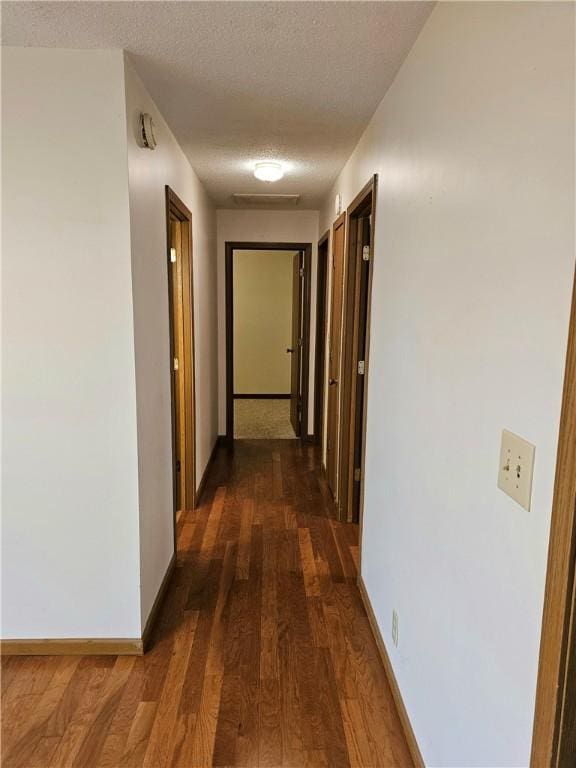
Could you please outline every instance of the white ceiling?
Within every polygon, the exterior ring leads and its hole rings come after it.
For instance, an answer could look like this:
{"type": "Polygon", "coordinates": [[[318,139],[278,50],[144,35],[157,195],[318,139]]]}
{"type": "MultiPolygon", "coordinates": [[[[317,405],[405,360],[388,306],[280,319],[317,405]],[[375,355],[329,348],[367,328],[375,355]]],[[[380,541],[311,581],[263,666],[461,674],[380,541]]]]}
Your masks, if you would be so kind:
{"type": "Polygon", "coordinates": [[[232,193],[276,192],[301,195],[300,208],[316,208],[346,161],[430,13],[433,2],[176,2],[65,2],[2,2],[2,43],[9,45],[72,48],[126,48],[143,80],[215,203],[220,207],[233,207],[232,193]],[[273,185],[258,181],[251,175],[254,161],[270,158],[286,163],[286,177],[273,185]]]}

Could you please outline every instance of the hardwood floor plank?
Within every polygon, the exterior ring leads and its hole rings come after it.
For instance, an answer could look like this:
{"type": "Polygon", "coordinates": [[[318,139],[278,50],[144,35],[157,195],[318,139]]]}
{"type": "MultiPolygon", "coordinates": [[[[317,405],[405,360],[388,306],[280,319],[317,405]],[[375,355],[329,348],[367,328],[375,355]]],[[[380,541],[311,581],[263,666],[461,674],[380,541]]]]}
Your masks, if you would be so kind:
{"type": "Polygon", "coordinates": [[[27,768],[45,768],[45,766],[50,765],[51,761],[60,741],[60,737],[42,737],[39,741],[30,757],[29,762],[25,764],[27,768]]]}
{"type": "Polygon", "coordinates": [[[73,763],[73,768],[91,768],[98,759],[103,747],[118,705],[135,661],[133,657],[118,657],[108,677],[100,695],[95,715],[85,733],[78,753],[73,763]]]}
{"type": "Polygon", "coordinates": [[[217,447],[197,510],[182,512],[178,521],[178,560],[152,635],[150,648],[144,657],[17,657],[2,660],[2,768],[187,768],[249,766],[304,768],[402,768],[412,765],[391,692],[356,584],[359,551],[357,526],[335,522],[332,500],[320,467],[318,449],[289,440],[245,440],[217,447]]]}
{"type": "MultiPolygon", "coordinates": [[[[20,766],[26,768],[30,765],[39,743],[45,738],[49,718],[63,696],[79,663],[79,659],[61,657],[56,660],[56,668],[45,691],[41,696],[27,722],[28,727],[9,750],[10,742],[3,731],[2,746],[3,764],[16,768],[20,766]]],[[[2,715],[3,725],[11,716],[3,707],[2,715]]],[[[61,739],[61,734],[57,735],[57,741],[61,739]]]]}
{"type": "Polygon", "coordinates": [[[254,503],[253,499],[247,499],[243,502],[238,551],[238,555],[236,571],[236,580],[249,579],[250,554],[252,530],[254,515],[254,503]]]}
{"type": "Polygon", "coordinates": [[[149,738],[153,725],[158,704],[154,701],[142,701],[138,706],[128,736],[124,752],[120,764],[122,768],[141,768],[146,752],[149,738]]]}
{"type": "Polygon", "coordinates": [[[82,696],[65,729],[61,739],[49,765],[49,768],[61,768],[61,766],[74,766],[77,757],[81,749],[83,741],[90,723],[97,713],[101,694],[107,679],[112,673],[111,669],[101,666],[96,666],[89,669],[90,675],[82,696]]]}
{"type": "Polygon", "coordinates": [[[138,705],[141,700],[144,688],[144,658],[136,658],[125,686],[119,703],[109,728],[106,740],[102,749],[98,763],[96,768],[117,768],[120,764],[128,737],[131,724],[135,717],[138,705]]]}
{"type": "Polygon", "coordinates": [[[240,720],[242,679],[240,675],[232,672],[225,674],[222,687],[219,713],[216,731],[213,758],[213,765],[223,767],[236,765],[236,747],[240,720]]]}
{"type": "Polygon", "coordinates": [[[299,542],[306,594],[309,597],[316,597],[320,596],[320,591],[313,550],[311,541],[309,528],[299,528],[298,531],[299,542]]]}
{"type": "Polygon", "coordinates": [[[240,688],[240,705],[238,735],[237,736],[235,761],[237,765],[250,767],[259,765],[260,685],[260,681],[254,682],[243,679],[240,688]]]}
{"type": "Polygon", "coordinates": [[[281,456],[279,451],[274,451],[272,455],[272,465],[273,473],[272,471],[273,479],[272,484],[273,496],[278,499],[282,498],[283,494],[283,480],[281,462],[281,456]]]}
{"type": "Polygon", "coordinates": [[[214,748],[223,678],[222,673],[213,675],[205,675],[200,703],[200,707],[195,719],[194,729],[186,735],[176,763],[177,768],[204,768],[212,765],[212,757],[214,748]]]}
{"type": "Polygon", "coordinates": [[[211,630],[206,666],[205,675],[222,676],[224,668],[224,647],[227,625],[227,616],[230,611],[231,597],[231,592],[236,564],[237,552],[237,543],[227,542],[218,594],[211,630]]]}
{"type": "Polygon", "coordinates": [[[281,697],[280,684],[277,678],[260,679],[259,761],[259,765],[268,768],[275,768],[282,765],[282,756],[283,752],[282,739],[281,706],[281,697]]]}
{"type": "Polygon", "coordinates": [[[278,680],[279,676],[278,647],[278,617],[276,575],[278,564],[278,534],[276,530],[268,530],[264,527],[263,534],[262,596],[260,640],[260,679],[278,680]]]}
{"type": "Polygon", "coordinates": [[[328,636],[321,598],[307,598],[308,617],[314,646],[318,648],[329,648],[329,643],[328,636]]]}
{"type": "Polygon", "coordinates": [[[324,742],[324,750],[328,758],[328,762],[331,768],[345,768],[350,765],[350,758],[348,752],[338,694],[338,687],[333,672],[329,651],[325,649],[318,649],[317,683],[318,689],[319,708],[322,718],[322,731],[324,742]]]}
{"type": "Polygon", "coordinates": [[[349,757],[352,768],[360,768],[361,766],[378,765],[378,757],[373,753],[362,714],[359,702],[352,699],[341,699],[340,703],[349,757]]]}
{"type": "Polygon", "coordinates": [[[218,587],[222,570],[222,560],[214,560],[211,564],[207,582],[203,597],[204,603],[200,610],[191,654],[185,677],[179,711],[180,715],[197,713],[199,709],[207,659],[210,647],[211,630],[214,618],[214,609],[218,593],[218,587]]]}
{"type": "Polygon", "coordinates": [[[161,696],[156,710],[154,722],[148,743],[143,763],[143,768],[162,768],[170,763],[173,751],[173,732],[178,726],[178,711],[185,672],[193,642],[197,621],[197,615],[193,615],[181,623],[177,631],[172,654],[161,696]]]}
{"type": "Polygon", "coordinates": [[[5,697],[8,688],[13,680],[17,679],[21,671],[21,666],[24,660],[22,657],[14,656],[2,656],[0,659],[0,692],[3,698],[5,697]]]}

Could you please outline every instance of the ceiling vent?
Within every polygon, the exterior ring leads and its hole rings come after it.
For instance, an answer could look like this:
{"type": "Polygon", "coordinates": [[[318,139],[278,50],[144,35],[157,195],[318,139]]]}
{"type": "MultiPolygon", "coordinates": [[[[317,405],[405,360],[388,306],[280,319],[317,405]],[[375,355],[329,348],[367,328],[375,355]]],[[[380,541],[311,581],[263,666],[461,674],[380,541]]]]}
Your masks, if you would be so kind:
{"type": "Polygon", "coordinates": [[[235,204],[238,206],[249,207],[293,207],[297,205],[300,199],[300,195],[296,194],[254,194],[234,193],[232,196],[235,204]]]}

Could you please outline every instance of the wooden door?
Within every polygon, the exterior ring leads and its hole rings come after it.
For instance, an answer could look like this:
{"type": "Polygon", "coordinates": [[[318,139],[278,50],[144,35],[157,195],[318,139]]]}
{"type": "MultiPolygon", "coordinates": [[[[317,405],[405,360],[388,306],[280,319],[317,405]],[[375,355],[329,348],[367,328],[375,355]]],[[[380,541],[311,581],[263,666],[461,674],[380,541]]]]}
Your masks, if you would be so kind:
{"type": "Polygon", "coordinates": [[[336,500],[337,492],[339,426],[340,372],[342,328],[343,272],[344,264],[345,230],[346,216],[342,214],[335,223],[333,228],[332,249],[332,266],[329,352],[329,362],[327,436],[327,477],[329,486],[336,500]]]}
{"type": "Polygon", "coordinates": [[[173,401],[172,401],[174,440],[173,460],[174,464],[173,471],[175,475],[175,507],[177,511],[183,509],[183,503],[186,496],[186,478],[184,468],[186,463],[185,416],[184,408],[185,402],[183,303],[182,256],[181,221],[170,216],[170,293],[172,340],[172,353],[173,401]]]}
{"type": "Polygon", "coordinates": [[[167,187],[166,196],[168,262],[168,283],[170,319],[170,355],[172,423],[173,440],[172,450],[173,470],[174,512],[193,509],[195,504],[195,401],[192,255],[192,221],[191,214],[182,201],[167,187]]]}
{"type": "Polygon", "coordinates": [[[349,512],[347,517],[357,524],[359,520],[361,479],[363,472],[363,461],[365,390],[365,382],[368,328],[369,274],[371,262],[363,258],[364,250],[371,247],[371,237],[370,214],[356,220],[358,245],[356,262],[357,308],[355,315],[355,332],[353,364],[352,422],[353,440],[352,460],[350,469],[349,512]]]}
{"type": "Polygon", "coordinates": [[[302,410],[301,395],[302,343],[302,314],[303,262],[302,253],[296,253],[293,258],[292,297],[292,323],[291,346],[287,351],[291,354],[291,378],[290,401],[290,421],[297,437],[301,436],[301,414],[302,410]]]}
{"type": "Polygon", "coordinates": [[[367,368],[372,260],[372,220],[376,189],[376,177],[373,177],[354,200],[347,211],[347,228],[344,285],[342,331],[340,406],[339,428],[340,432],[338,470],[338,510],[340,519],[359,523],[363,477],[363,459],[366,423],[366,389],[365,385],[367,368]]]}

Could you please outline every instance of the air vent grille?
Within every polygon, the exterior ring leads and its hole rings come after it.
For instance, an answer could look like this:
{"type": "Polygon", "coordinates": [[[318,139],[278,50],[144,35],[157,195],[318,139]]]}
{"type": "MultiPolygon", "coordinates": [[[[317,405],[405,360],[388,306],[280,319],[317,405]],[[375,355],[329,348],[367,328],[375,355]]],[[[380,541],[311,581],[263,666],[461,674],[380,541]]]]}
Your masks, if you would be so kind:
{"type": "Polygon", "coordinates": [[[262,194],[234,193],[232,196],[235,204],[239,206],[250,207],[292,207],[297,205],[301,196],[297,194],[262,194]]]}

